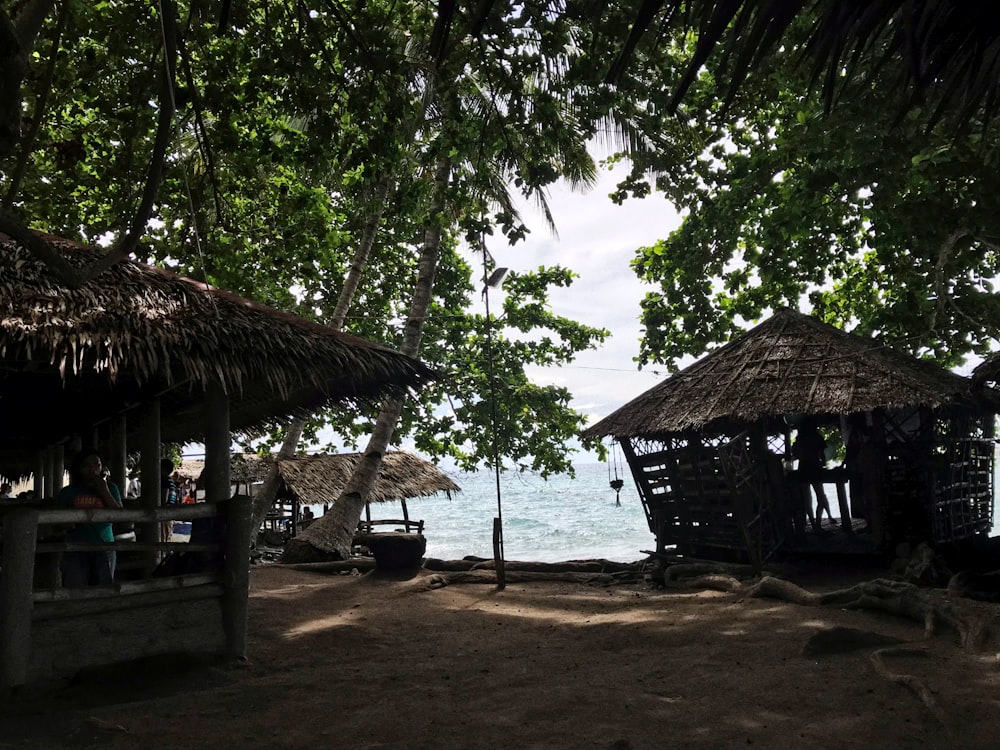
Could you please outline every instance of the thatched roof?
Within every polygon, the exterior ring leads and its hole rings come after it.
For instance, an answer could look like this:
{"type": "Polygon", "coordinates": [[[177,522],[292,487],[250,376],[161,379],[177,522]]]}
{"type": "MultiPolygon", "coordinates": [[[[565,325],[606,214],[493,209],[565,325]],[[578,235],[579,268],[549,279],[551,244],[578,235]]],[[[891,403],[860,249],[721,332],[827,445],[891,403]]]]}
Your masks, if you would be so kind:
{"type": "MultiPolygon", "coordinates": [[[[230,479],[233,484],[251,484],[265,481],[270,471],[270,459],[261,457],[256,454],[244,453],[231,456],[230,465],[230,479]]],[[[182,480],[187,479],[195,482],[199,480],[204,469],[204,460],[198,459],[183,459],[177,467],[174,473],[182,480]]]]}
{"type": "Polygon", "coordinates": [[[870,339],[848,333],[787,308],[649,390],[587,429],[584,436],[636,437],[704,429],[733,423],[750,424],[764,417],[790,414],[835,415],[911,406],[937,406],[962,400],[988,408],[985,399],[977,400],[969,391],[970,380],[930,363],[896,352],[870,339]]]}
{"type": "MultiPolygon", "coordinates": [[[[447,475],[430,462],[408,452],[392,451],[385,453],[377,478],[369,497],[369,502],[379,503],[460,491],[460,487],[447,475]]],[[[279,474],[289,492],[297,496],[301,502],[316,504],[333,504],[346,484],[362,454],[319,455],[277,460],[279,474]]]]}
{"type": "MultiPolygon", "coordinates": [[[[283,490],[298,497],[301,502],[312,504],[333,504],[340,495],[362,454],[356,453],[345,454],[301,456],[277,460],[279,475],[284,485],[283,490]]],[[[400,451],[385,452],[376,482],[369,497],[369,502],[386,502],[460,491],[460,487],[447,475],[430,462],[411,453],[400,451]]],[[[232,476],[234,482],[264,481],[275,458],[244,455],[235,457],[232,476]]],[[[198,479],[204,466],[204,461],[186,459],[178,470],[183,478],[198,479]]]]}
{"type": "MultiPolygon", "coordinates": [[[[423,363],[392,350],[166,271],[130,261],[120,263],[79,289],[65,288],[42,263],[9,238],[0,234],[0,425],[0,447],[36,448],[59,440],[72,425],[83,430],[156,395],[161,399],[163,440],[178,442],[202,437],[202,393],[208,382],[222,382],[230,396],[232,430],[248,431],[321,406],[347,401],[370,401],[418,387],[434,375],[423,363]]],[[[72,265],[92,263],[102,251],[52,237],[46,237],[72,265]]]]}

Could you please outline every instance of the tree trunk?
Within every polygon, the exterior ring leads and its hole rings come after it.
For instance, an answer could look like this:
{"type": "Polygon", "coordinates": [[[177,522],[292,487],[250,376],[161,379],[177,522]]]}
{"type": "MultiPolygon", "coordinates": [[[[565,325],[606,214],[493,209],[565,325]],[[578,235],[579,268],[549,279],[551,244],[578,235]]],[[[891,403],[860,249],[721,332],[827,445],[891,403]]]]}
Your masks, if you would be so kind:
{"type": "MultiPolygon", "coordinates": [[[[377,185],[371,203],[373,209],[369,214],[363,230],[361,241],[356,249],[349,272],[346,277],[332,319],[327,325],[341,331],[368,262],[386,204],[386,200],[393,180],[386,174],[377,185]]],[[[256,543],[257,532],[268,510],[273,506],[280,484],[276,462],[271,468],[264,484],[253,500],[251,523],[251,546],[256,543]]],[[[295,417],[289,425],[283,442],[277,454],[278,459],[289,458],[295,455],[306,421],[305,417],[295,417]]]]}
{"type": "MultiPolygon", "coordinates": [[[[334,559],[345,559],[350,556],[352,541],[367,498],[376,480],[383,456],[390,443],[395,426],[404,404],[403,398],[388,400],[380,412],[376,425],[363,456],[343,491],[327,513],[312,523],[307,530],[288,543],[282,558],[284,562],[305,562],[319,558],[334,559]]],[[[430,306],[432,289],[440,255],[443,226],[442,217],[446,205],[451,169],[451,160],[443,156],[436,165],[434,181],[434,193],[423,244],[415,289],[400,351],[404,354],[416,356],[419,350],[425,320],[430,306]]]]}

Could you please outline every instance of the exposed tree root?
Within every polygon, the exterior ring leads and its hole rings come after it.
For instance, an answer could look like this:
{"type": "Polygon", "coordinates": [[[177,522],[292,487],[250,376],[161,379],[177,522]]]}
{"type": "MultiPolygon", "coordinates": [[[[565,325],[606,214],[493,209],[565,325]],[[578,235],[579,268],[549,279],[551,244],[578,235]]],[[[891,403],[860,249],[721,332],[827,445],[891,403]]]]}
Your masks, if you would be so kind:
{"type": "Polygon", "coordinates": [[[925,637],[929,638],[946,630],[957,633],[961,647],[975,653],[984,650],[992,639],[995,615],[987,616],[930,601],[925,591],[911,584],[884,579],[877,579],[844,589],[821,593],[808,592],[795,584],[766,576],[747,590],[747,595],[753,597],[775,598],[807,606],[839,606],[847,609],[879,611],[923,623],[925,637]]]}
{"type": "Polygon", "coordinates": [[[947,729],[949,728],[943,710],[939,707],[933,694],[927,686],[913,675],[893,672],[889,670],[884,661],[885,657],[914,656],[926,658],[927,654],[926,650],[901,647],[890,647],[872,651],[869,658],[876,672],[891,682],[902,685],[914,693],[928,709],[937,720],[947,729]]]}
{"type": "MultiPolygon", "coordinates": [[[[590,573],[556,572],[535,572],[513,571],[507,569],[504,574],[507,583],[543,581],[555,581],[588,584],[598,584],[607,585],[619,582],[618,578],[612,574],[590,573]]],[[[427,587],[433,589],[441,588],[452,584],[469,583],[494,584],[497,580],[495,572],[491,570],[478,569],[461,572],[438,572],[427,578],[427,587]]]]}

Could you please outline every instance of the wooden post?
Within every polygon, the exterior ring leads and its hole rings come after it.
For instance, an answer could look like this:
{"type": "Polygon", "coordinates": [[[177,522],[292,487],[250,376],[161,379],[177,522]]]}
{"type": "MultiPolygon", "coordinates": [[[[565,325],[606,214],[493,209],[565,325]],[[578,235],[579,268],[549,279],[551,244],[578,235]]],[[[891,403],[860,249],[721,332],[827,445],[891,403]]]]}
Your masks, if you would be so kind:
{"type": "Polygon", "coordinates": [[[497,589],[501,590],[505,589],[506,582],[505,573],[505,562],[503,552],[502,529],[500,517],[495,517],[493,525],[493,539],[494,557],[497,579],[497,589]]]}
{"type": "Polygon", "coordinates": [[[841,516],[841,530],[846,533],[852,533],[853,529],[851,513],[847,497],[846,487],[847,477],[838,477],[836,481],[836,488],[839,508],[841,516]]]}
{"type": "Polygon", "coordinates": [[[38,519],[38,511],[31,509],[18,509],[6,515],[3,528],[2,574],[0,578],[0,685],[7,690],[26,683],[31,653],[32,592],[38,519]]]}
{"type": "Polygon", "coordinates": [[[36,455],[34,474],[34,491],[36,500],[41,500],[46,498],[46,481],[47,475],[46,452],[43,448],[36,455]]]}
{"type": "Polygon", "coordinates": [[[231,478],[230,455],[231,437],[229,427],[229,409],[228,396],[220,385],[212,384],[206,391],[206,402],[204,432],[205,436],[205,463],[202,476],[206,495],[206,502],[218,503],[228,500],[231,494],[231,478]]]}
{"type": "Polygon", "coordinates": [[[223,598],[223,622],[227,646],[227,656],[234,659],[244,659],[246,655],[250,552],[249,539],[251,534],[252,514],[252,501],[250,496],[237,495],[228,502],[226,535],[225,578],[226,593],[223,598]]]}
{"type": "Polygon", "coordinates": [[[119,414],[112,420],[110,447],[108,459],[111,476],[111,480],[119,487],[123,500],[126,496],[128,479],[127,474],[127,446],[126,437],[127,419],[125,414],[119,414]]]}
{"type": "Polygon", "coordinates": [[[55,481],[55,474],[54,463],[55,459],[54,446],[50,445],[45,448],[45,479],[46,497],[53,498],[58,494],[57,485],[55,481]]]}
{"type": "Polygon", "coordinates": [[[206,388],[205,429],[205,465],[203,474],[206,493],[206,502],[215,503],[226,501],[227,514],[225,564],[225,592],[222,603],[223,626],[226,639],[226,656],[235,659],[244,659],[246,654],[249,577],[249,556],[251,532],[251,499],[247,496],[230,497],[231,490],[230,461],[231,440],[229,414],[229,399],[221,384],[215,383],[206,388]]]}
{"type": "MultiPolygon", "coordinates": [[[[140,460],[140,480],[141,484],[140,503],[142,508],[153,509],[159,506],[161,499],[160,485],[161,417],[159,399],[154,399],[144,405],[142,412],[141,435],[139,440],[140,460]]],[[[160,523],[154,521],[136,524],[136,532],[137,540],[144,543],[155,543],[160,541],[160,523]]],[[[152,550],[144,554],[146,573],[152,573],[159,561],[159,552],[152,550]]]]}

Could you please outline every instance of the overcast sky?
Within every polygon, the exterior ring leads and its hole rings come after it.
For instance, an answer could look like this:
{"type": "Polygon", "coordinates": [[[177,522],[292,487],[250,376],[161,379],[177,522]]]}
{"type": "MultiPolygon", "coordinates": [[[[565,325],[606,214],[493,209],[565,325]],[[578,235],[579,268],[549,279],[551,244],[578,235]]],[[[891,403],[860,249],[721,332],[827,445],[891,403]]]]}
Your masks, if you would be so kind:
{"type": "MultiPolygon", "coordinates": [[[[563,385],[574,394],[573,406],[596,421],[667,377],[661,367],[638,370],[634,358],[638,355],[640,330],[639,317],[640,301],[649,288],[640,284],[629,265],[637,248],[667,236],[680,222],[675,210],[661,197],[653,196],[616,206],[608,197],[623,172],[623,166],[613,172],[602,171],[598,185],[583,195],[560,185],[550,191],[549,203],[559,235],[554,237],[532,207],[523,207],[523,215],[532,231],[527,240],[512,248],[495,238],[489,248],[498,265],[508,267],[513,271],[529,271],[540,265],[562,265],[570,268],[580,276],[569,289],[555,289],[551,296],[553,312],[582,323],[611,330],[611,336],[600,349],[581,354],[573,364],[558,368],[528,368],[535,383],[563,385]]],[[[491,302],[491,311],[498,309],[498,302],[491,302]]]]}

